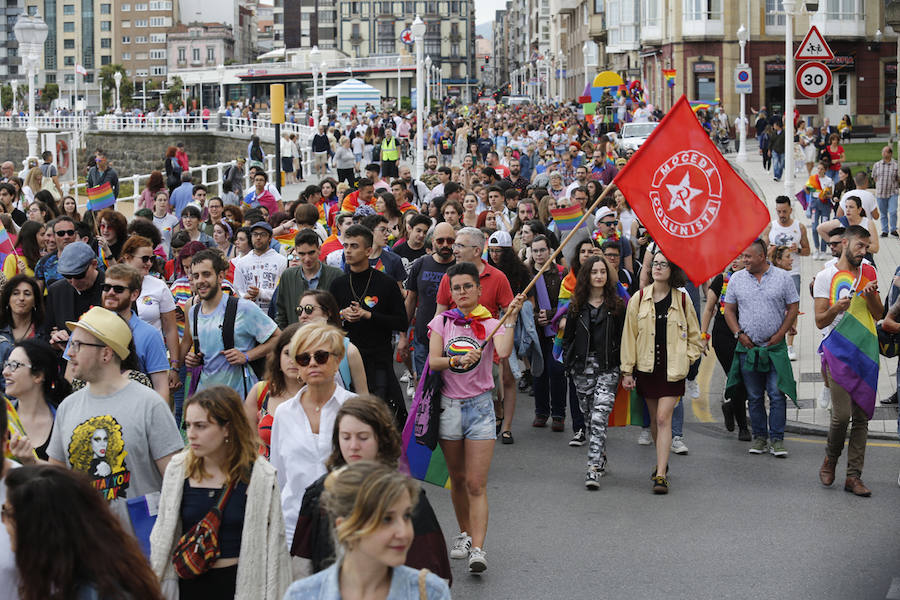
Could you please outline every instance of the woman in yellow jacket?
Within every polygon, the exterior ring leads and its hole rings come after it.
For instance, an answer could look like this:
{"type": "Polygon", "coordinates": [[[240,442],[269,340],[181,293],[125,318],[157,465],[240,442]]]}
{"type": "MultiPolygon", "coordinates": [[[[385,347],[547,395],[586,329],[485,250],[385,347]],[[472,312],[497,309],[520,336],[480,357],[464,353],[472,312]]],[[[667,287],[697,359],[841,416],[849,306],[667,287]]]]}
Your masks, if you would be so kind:
{"type": "Polygon", "coordinates": [[[671,422],[673,410],[685,390],[685,381],[690,365],[701,355],[702,349],[697,317],[687,293],[678,288],[686,282],[684,272],[660,252],[656,252],[651,263],[652,283],[630,299],[627,308],[621,350],[621,370],[623,377],[623,386],[627,389],[635,389],[645,399],[651,416],[651,431],[656,445],[657,461],[652,477],[654,494],[668,493],[667,466],[672,437],[671,422]]]}

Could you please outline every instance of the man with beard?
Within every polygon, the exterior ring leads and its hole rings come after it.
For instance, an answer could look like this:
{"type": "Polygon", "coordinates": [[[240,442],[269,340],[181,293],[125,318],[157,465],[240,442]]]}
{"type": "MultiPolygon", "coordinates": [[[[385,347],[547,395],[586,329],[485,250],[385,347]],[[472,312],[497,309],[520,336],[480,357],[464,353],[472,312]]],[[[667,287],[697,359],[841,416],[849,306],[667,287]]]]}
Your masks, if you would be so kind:
{"type": "Polygon", "coordinates": [[[410,202],[417,207],[421,208],[429,192],[428,186],[420,180],[413,180],[410,166],[402,163],[399,167],[399,180],[403,182],[410,194],[410,202]]]}
{"type": "MultiPolygon", "coordinates": [[[[428,353],[427,323],[434,317],[437,304],[437,294],[440,282],[449,267],[456,263],[453,251],[455,240],[455,230],[447,223],[443,222],[436,225],[432,236],[433,254],[425,255],[413,262],[406,283],[407,295],[405,301],[407,316],[410,322],[414,322],[413,347],[413,363],[417,377],[421,375],[428,353]]],[[[402,359],[408,354],[408,339],[402,337],[397,347],[402,359]]]]}
{"type": "Polygon", "coordinates": [[[527,189],[529,184],[528,180],[521,176],[521,164],[518,159],[512,158],[509,162],[509,168],[510,174],[504,179],[511,184],[511,186],[519,191],[520,195],[524,195],[527,189]]]}
{"type": "Polygon", "coordinates": [[[201,302],[194,305],[188,312],[180,354],[185,357],[185,365],[190,368],[202,367],[197,390],[217,385],[225,385],[244,395],[258,380],[248,363],[268,355],[277,342],[280,331],[275,323],[254,302],[229,296],[226,301],[221,287],[228,266],[220,251],[207,249],[193,255],[190,271],[191,281],[201,302]],[[233,326],[229,327],[229,334],[234,343],[233,347],[225,348],[224,330],[228,303],[237,302],[233,326]]]}
{"type": "MultiPolygon", "coordinates": [[[[107,271],[105,281],[102,286],[102,303],[103,307],[116,313],[128,323],[134,341],[139,370],[150,377],[154,390],[164,398],[168,398],[170,379],[173,386],[177,382],[178,371],[170,369],[166,354],[166,347],[160,330],[141,319],[132,309],[133,303],[137,301],[142,289],[143,277],[139,271],[130,265],[116,264],[107,271]]],[[[179,357],[172,357],[176,362],[179,357]]]]}
{"type": "MultiPolygon", "coordinates": [[[[868,416],[859,403],[858,390],[852,393],[846,387],[848,380],[826,366],[823,370],[831,394],[832,404],[831,419],[827,439],[826,456],[819,472],[820,482],[827,487],[834,482],[836,465],[843,449],[848,426],[850,431],[846,477],[844,490],[863,497],[871,496],[871,492],[860,479],[864,461],[867,438],[868,416]]],[[[832,279],[840,272],[848,271],[855,280],[859,278],[864,258],[869,248],[870,233],[866,228],[856,225],[847,228],[842,238],[842,254],[835,265],[828,266],[816,275],[814,286],[814,304],[816,324],[827,337],[850,307],[856,293],[860,294],[872,319],[879,320],[884,310],[878,290],[876,273],[872,265],[865,265],[868,282],[862,289],[836,300],[831,297],[832,279]]],[[[856,335],[875,337],[875,332],[859,325],[856,335]]],[[[893,309],[890,315],[895,326],[897,314],[893,309]]],[[[859,361],[869,360],[860,354],[859,361]]]]}
{"type": "Polygon", "coordinates": [[[268,310],[279,279],[282,273],[287,267],[287,259],[270,247],[273,230],[271,226],[263,220],[251,226],[251,241],[252,249],[248,254],[234,261],[234,289],[241,297],[256,303],[264,312],[268,310]]]}

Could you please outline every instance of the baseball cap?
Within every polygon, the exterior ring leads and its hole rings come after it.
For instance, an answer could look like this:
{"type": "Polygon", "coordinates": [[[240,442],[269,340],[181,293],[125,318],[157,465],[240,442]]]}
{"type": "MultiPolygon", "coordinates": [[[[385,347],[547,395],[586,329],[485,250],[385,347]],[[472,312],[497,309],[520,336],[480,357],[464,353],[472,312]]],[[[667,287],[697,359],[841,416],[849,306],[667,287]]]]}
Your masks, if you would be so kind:
{"type": "Polygon", "coordinates": [[[92,261],[98,257],[87,243],[80,241],[76,241],[66,246],[61,254],[58,262],[57,271],[63,276],[78,275],[86,271],[92,261]]]}
{"type": "Polygon", "coordinates": [[[251,226],[251,230],[259,228],[266,230],[270,235],[273,234],[273,228],[269,224],[264,221],[260,221],[255,223],[251,226]]]}
{"type": "Polygon", "coordinates": [[[133,338],[129,325],[117,313],[98,306],[94,306],[82,315],[77,322],[67,321],[66,326],[72,333],[77,327],[86,331],[108,346],[124,361],[129,355],[129,344],[133,338]]]}
{"type": "Polygon", "coordinates": [[[490,237],[488,243],[489,246],[507,247],[512,247],[512,239],[509,233],[505,231],[495,231],[490,237]]]}

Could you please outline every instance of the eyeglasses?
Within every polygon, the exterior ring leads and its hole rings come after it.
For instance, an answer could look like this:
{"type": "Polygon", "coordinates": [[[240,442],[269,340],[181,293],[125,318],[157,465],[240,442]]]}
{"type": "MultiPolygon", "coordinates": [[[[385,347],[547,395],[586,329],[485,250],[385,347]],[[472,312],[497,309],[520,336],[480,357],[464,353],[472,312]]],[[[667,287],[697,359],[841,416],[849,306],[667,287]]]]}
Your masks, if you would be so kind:
{"type": "Polygon", "coordinates": [[[670,266],[668,262],[653,261],[651,264],[652,268],[666,269],[670,266]]]}
{"type": "Polygon", "coordinates": [[[470,291],[475,288],[475,283],[466,283],[464,284],[456,285],[451,287],[451,291],[455,293],[464,292],[470,291]]]}
{"type": "Polygon", "coordinates": [[[21,367],[26,367],[30,369],[32,368],[32,365],[25,363],[13,360],[7,359],[3,364],[3,371],[15,372],[17,370],[21,367]]]}
{"type": "Polygon", "coordinates": [[[309,304],[298,306],[296,308],[296,312],[298,316],[302,313],[305,313],[306,315],[310,315],[316,310],[321,308],[320,306],[309,304]]]}
{"type": "Polygon", "coordinates": [[[79,353],[82,347],[88,346],[101,348],[105,348],[107,346],[103,344],[90,343],[71,340],[70,341],[68,346],[70,353],[79,353]]]}
{"type": "Polygon", "coordinates": [[[55,234],[58,237],[74,236],[77,232],[73,229],[68,230],[56,231],[55,234]]]}
{"type": "Polygon", "coordinates": [[[455,240],[455,238],[451,238],[447,237],[449,238],[436,238],[434,239],[434,243],[441,245],[449,245],[454,244],[455,240]]]}
{"type": "Polygon", "coordinates": [[[104,283],[101,287],[103,293],[107,293],[111,290],[117,294],[121,294],[127,290],[131,291],[130,287],[126,286],[104,283]]]}
{"type": "Polygon", "coordinates": [[[618,259],[620,258],[620,254],[616,253],[606,253],[602,254],[608,259],[618,259]]]}
{"type": "Polygon", "coordinates": [[[71,275],[63,275],[64,278],[68,280],[80,280],[85,278],[87,274],[87,270],[77,274],[71,275]]]}
{"type": "Polygon", "coordinates": [[[312,359],[319,365],[323,365],[327,363],[331,355],[331,352],[326,350],[318,350],[311,354],[307,352],[302,353],[296,356],[295,359],[299,366],[304,367],[308,367],[312,359]]]}
{"type": "Polygon", "coordinates": [[[458,243],[454,243],[452,246],[453,250],[457,250],[465,248],[477,248],[480,246],[471,245],[467,245],[458,243]]]}

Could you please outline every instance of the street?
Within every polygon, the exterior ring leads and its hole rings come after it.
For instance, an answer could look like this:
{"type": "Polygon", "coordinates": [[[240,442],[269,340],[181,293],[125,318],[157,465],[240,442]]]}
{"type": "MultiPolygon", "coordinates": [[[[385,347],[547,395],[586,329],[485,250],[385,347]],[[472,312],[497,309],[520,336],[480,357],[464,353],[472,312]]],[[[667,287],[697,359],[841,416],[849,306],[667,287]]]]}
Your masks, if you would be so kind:
{"type": "MultiPolygon", "coordinates": [[[[655,462],[654,447],[637,445],[638,427],[611,428],[608,445],[609,468],[597,492],[586,491],[583,484],[587,447],[568,447],[571,434],[532,428],[533,398],[520,394],[514,430],[515,445],[496,445],[488,487],[491,514],[486,543],[488,571],[479,577],[468,574],[463,560],[453,560],[453,597],[503,599],[568,597],[639,599],[755,598],[816,599],[884,599],[898,569],[897,512],[900,445],[892,441],[870,440],[863,480],[873,491],[872,498],[858,498],[842,490],[847,453],[840,458],[835,485],[824,489],[816,476],[824,455],[824,437],[786,434],[787,459],[747,454],[748,445],[725,431],[717,405],[720,392],[713,393],[716,423],[697,423],[689,405],[686,411],[685,440],[691,450],[688,456],[671,455],[670,492],[665,496],[652,495],[650,475],[655,462]]],[[[457,530],[448,491],[425,485],[449,544],[457,530]]],[[[721,390],[722,377],[716,377],[712,389],[721,390]]]]}

